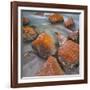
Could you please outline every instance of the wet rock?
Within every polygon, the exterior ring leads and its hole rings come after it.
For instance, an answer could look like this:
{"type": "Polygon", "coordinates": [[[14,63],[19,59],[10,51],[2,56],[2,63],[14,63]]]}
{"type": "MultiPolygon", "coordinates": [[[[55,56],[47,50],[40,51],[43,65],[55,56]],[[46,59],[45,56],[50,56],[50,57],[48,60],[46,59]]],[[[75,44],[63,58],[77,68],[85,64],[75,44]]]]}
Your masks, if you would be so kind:
{"type": "Polygon", "coordinates": [[[65,42],[65,41],[68,39],[59,32],[55,32],[58,44],[60,45],[58,46],[62,46],[65,42]]]}
{"type": "Polygon", "coordinates": [[[58,23],[63,21],[64,19],[62,15],[57,13],[53,13],[55,14],[49,15],[49,17],[48,17],[51,23],[53,24],[58,23]]]}
{"type": "Polygon", "coordinates": [[[73,28],[75,24],[73,19],[74,18],[70,17],[65,21],[64,22],[65,27],[72,30],[72,28],[73,28]]]}
{"type": "Polygon", "coordinates": [[[32,42],[32,45],[34,49],[40,57],[45,58],[45,60],[48,56],[53,55],[55,54],[56,50],[56,48],[54,42],[52,38],[49,34],[45,33],[41,33],[37,38],[37,39],[32,42]]]}
{"type": "Polygon", "coordinates": [[[31,41],[35,39],[37,39],[35,38],[39,35],[38,34],[36,30],[36,28],[29,26],[25,26],[21,29],[23,29],[23,37],[24,41],[31,41]]]}
{"type": "Polygon", "coordinates": [[[27,17],[23,17],[22,20],[22,22],[24,26],[29,24],[30,23],[30,19],[27,17]]]}
{"type": "Polygon", "coordinates": [[[55,57],[51,56],[49,56],[47,60],[43,65],[40,71],[36,73],[38,74],[37,75],[41,76],[45,76],[58,75],[63,75],[64,73],[64,72],[58,63],[55,57]]]}
{"type": "Polygon", "coordinates": [[[70,74],[71,73],[73,68],[74,68],[75,65],[79,63],[79,45],[76,43],[70,40],[67,40],[63,45],[63,46],[58,49],[58,57],[59,61],[62,65],[64,70],[70,74]]]}
{"type": "Polygon", "coordinates": [[[65,42],[63,46],[59,48],[58,52],[58,56],[62,56],[67,62],[72,63],[76,63],[74,62],[78,61],[79,57],[79,45],[76,43],[70,40],[69,40],[65,42]]]}
{"type": "Polygon", "coordinates": [[[68,39],[73,41],[77,43],[79,43],[79,30],[69,33],[68,39]]]}

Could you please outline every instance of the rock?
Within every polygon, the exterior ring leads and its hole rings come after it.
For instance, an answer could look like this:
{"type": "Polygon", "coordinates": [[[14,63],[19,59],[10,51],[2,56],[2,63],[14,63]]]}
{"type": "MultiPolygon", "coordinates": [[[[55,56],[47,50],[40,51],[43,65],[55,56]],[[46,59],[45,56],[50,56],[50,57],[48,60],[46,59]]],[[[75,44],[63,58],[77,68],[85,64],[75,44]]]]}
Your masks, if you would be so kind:
{"type": "Polygon", "coordinates": [[[64,19],[62,15],[58,13],[53,13],[55,14],[49,15],[48,19],[49,17],[50,22],[54,24],[57,23],[62,22],[64,19]]]}
{"type": "Polygon", "coordinates": [[[36,28],[29,26],[25,26],[21,29],[23,29],[23,37],[24,41],[31,41],[35,39],[37,39],[35,38],[39,35],[38,34],[36,30],[36,28]]]}
{"type": "Polygon", "coordinates": [[[79,45],[76,43],[70,40],[67,40],[63,45],[63,46],[58,49],[58,57],[59,61],[61,64],[66,74],[76,73],[77,75],[77,72],[75,71],[80,71],[78,69],[80,68],[76,69],[78,70],[74,69],[78,67],[75,67],[77,64],[79,68],[79,65],[79,45]]]}
{"type": "Polygon", "coordinates": [[[66,62],[73,64],[79,60],[79,45],[76,43],[70,40],[66,41],[63,45],[63,46],[58,49],[58,56],[60,56],[64,58],[66,62]]]}
{"type": "Polygon", "coordinates": [[[58,63],[55,57],[51,56],[49,56],[47,60],[44,64],[39,72],[37,72],[37,75],[41,76],[45,76],[58,75],[64,75],[64,72],[58,63]]]}
{"type": "Polygon", "coordinates": [[[79,30],[75,31],[74,31],[70,33],[69,34],[68,39],[73,41],[77,43],[79,43],[79,30]]]}
{"type": "Polygon", "coordinates": [[[59,32],[54,33],[56,34],[56,37],[60,47],[61,46],[65,43],[65,41],[68,39],[59,32]]]}
{"type": "Polygon", "coordinates": [[[32,42],[32,45],[34,49],[40,57],[45,58],[45,60],[48,56],[53,55],[55,54],[56,50],[56,48],[54,42],[52,38],[49,34],[45,33],[41,33],[37,38],[37,39],[32,42]]]}
{"type": "Polygon", "coordinates": [[[64,22],[65,27],[72,30],[72,29],[74,25],[74,21],[72,17],[70,17],[65,21],[64,22]]]}
{"type": "Polygon", "coordinates": [[[30,23],[30,19],[27,17],[23,17],[22,20],[23,25],[28,25],[30,23]]]}

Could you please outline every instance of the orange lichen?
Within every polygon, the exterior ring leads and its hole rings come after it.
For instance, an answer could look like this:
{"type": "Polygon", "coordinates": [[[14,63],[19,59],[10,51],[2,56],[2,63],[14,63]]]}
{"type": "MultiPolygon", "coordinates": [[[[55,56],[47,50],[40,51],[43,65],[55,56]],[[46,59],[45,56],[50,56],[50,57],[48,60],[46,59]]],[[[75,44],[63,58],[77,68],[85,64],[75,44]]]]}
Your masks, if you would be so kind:
{"type": "Polygon", "coordinates": [[[28,33],[32,35],[36,34],[35,30],[31,27],[30,26],[27,26],[23,27],[23,29],[24,33],[28,33]]]}
{"type": "Polygon", "coordinates": [[[58,52],[58,56],[60,56],[64,58],[65,60],[66,61],[70,63],[74,63],[79,60],[79,45],[76,43],[70,40],[69,40],[65,42],[62,47],[59,48],[58,52]]]}
{"type": "Polygon", "coordinates": [[[31,43],[36,47],[40,46],[41,45],[45,47],[43,48],[50,49],[51,49],[55,47],[54,44],[54,42],[51,36],[46,33],[41,33],[36,40],[31,43]]]}
{"type": "Polygon", "coordinates": [[[57,13],[53,13],[55,14],[49,16],[49,19],[52,23],[60,21],[63,21],[63,16],[57,13]]]}

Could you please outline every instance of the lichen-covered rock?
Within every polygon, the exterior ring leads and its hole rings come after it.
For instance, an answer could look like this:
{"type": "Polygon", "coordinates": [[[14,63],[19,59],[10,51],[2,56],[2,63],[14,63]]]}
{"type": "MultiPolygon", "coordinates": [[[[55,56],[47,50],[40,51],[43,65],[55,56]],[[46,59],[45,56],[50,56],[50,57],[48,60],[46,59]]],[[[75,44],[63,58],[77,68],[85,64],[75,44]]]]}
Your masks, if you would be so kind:
{"type": "Polygon", "coordinates": [[[57,13],[53,13],[55,14],[49,15],[48,19],[49,17],[50,22],[55,24],[56,23],[62,22],[64,19],[62,15],[57,13]]]}
{"type": "Polygon", "coordinates": [[[46,58],[51,55],[54,55],[56,51],[56,49],[53,39],[49,34],[45,33],[41,33],[37,38],[37,39],[32,42],[32,45],[33,47],[36,51],[39,56],[43,58],[46,58]]]}
{"type": "Polygon", "coordinates": [[[23,37],[24,41],[31,41],[35,39],[38,35],[37,30],[36,32],[36,28],[29,26],[25,26],[21,29],[23,29],[23,37]]]}
{"type": "Polygon", "coordinates": [[[51,56],[49,56],[47,60],[44,64],[39,72],[37,72],[37,75],[41,76],[45,76],[58,75],[63,75],[64,73],[64,72],[58,63],[55,57],[51,56]]]}
{"type": "MultiPolygon", "coordinates": [[[[74,70],[76,69],[74,69],[76,64],[77,66],[79,63],[79,45],[76,43],[70,40],[67,40],[63,45],[63,46],[58,49],[58,57],[59,61],[62,65],[64,70],[65,70],[66,74],[70,74],[72,73],[75,72],[74,73],[76,72],[77,73],[76,71],[74,72],[74,70]]],[[[78,70],[78,69],[77,68],[77,70],[78,70]]]]}
{"type": "Polygon", "coordinates": [[[58,52],[58,56],[60,56],[64,58],[66,62],[73,64],[74,63],[78,61],[79,59],[79,45],[76,43],[70,40],[67,40],[63,45],[63,46],[59,48],[58,52]]]}

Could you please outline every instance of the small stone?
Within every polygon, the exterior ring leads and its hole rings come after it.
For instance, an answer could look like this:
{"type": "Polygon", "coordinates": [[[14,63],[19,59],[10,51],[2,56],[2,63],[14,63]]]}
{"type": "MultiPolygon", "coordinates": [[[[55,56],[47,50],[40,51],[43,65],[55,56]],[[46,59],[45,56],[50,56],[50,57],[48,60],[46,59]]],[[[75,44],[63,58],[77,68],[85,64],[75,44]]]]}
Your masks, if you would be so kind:
{"type": "Polygon", "coordinates": [[[48,19],[49,17],[50,22],[55,24],[56,23],[62,22],[64,19],[62,15],[58,13],[53,13],[55,14],[49,15],[48,19]]]}
{"type": "Polygon", "coordinates": [[[74,21],[72,17],[70,17],[65,21],[64,22],[65,27],[69,28],[67,29],[72,29],[74,25],[74,21]]]}
{"type": "Polygon", "coordinates": [[[28,25],[30,23],[30,19],[27,17],[23,17],[22,20],[23,25],[28,25]]]}
{"type": "Polygon", "coordinates": [[[56,34],[56,37],[60,47],[61,46],[64,44],[67,39],[66,37],[59,32],[54,33],[56,34]]]}
{"type": "Polygon", "coordinates": [[[34,28],[30,26],[25,26],[21,29],[23,29],[23,37],[24,41],[31,41],[35,39],[37,39],[35,38],[39,35],[38,34],[35,28],[34,28]]]}
{"type": "Polygon", "coordinates": [[[79,30],[75,31],[74,31],[70,33],[69,34],[68,39],[73,41],[77,43],[79,43],[79,30]]]}

